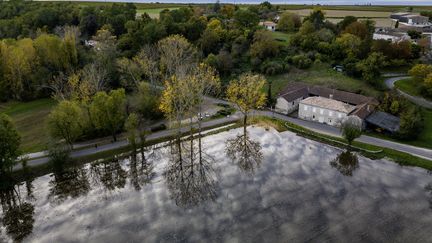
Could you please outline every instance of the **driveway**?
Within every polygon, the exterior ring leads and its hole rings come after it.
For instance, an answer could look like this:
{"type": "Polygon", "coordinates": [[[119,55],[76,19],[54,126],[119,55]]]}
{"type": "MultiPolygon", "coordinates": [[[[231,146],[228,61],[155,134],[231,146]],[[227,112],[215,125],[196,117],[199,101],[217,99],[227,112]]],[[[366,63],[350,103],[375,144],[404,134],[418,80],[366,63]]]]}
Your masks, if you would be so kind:
{"type": "MultiPolygon", "coordinates": [[[[399,93],[406,98],[412,102],[416,104],[425,108],[432,109],[432,102],[425,99],[421,97],[413,96],[402,91],[398,89],[396,89],[398,93],[399,93]]],[[[409,76],[402,76],[400,77],[392,77],[385,80],[385,83],[388,88],[391,89],[395,88],[395,82],[405,79],[410,78],[409,76]]]]}

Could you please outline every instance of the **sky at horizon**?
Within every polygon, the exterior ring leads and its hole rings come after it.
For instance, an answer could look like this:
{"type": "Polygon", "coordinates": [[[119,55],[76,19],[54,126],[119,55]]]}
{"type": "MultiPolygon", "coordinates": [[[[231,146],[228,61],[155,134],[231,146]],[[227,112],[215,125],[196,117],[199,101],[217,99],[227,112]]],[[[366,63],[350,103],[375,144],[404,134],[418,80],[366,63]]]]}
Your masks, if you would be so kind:
{"type": "MultiPolygon", "coordinates": [[[[420,5],[425,5],[432,6],[432,0],[379,0],[375,1],[367,0],[269,0],[269,2],[276,4],[308,4],[337,5],[413,5],[411,6],[420,5]]],[[[212,3],[217,0],[107,0],[109,1],[101,0],[78,0],[81,1],[110,2],[125,2],[148,3],[153,3],[157,2],[164,3],[212,3]]],[[[221,3],[251,4],[257,4],[265,0],[220,0],[221,3]]]]}

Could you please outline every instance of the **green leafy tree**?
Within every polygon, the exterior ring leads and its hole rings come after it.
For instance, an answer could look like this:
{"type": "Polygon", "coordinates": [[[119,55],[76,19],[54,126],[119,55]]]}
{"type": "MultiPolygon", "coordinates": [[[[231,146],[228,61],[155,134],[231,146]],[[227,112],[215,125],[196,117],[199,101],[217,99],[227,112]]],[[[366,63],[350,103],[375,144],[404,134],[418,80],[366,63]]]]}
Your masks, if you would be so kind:
{"type": "Polygon", "coordinates": [[[317,30],[321,29],[324,25],[325,18],[325,14],[323,10],[320,8],[314,8],[310,15],[305,18],[304,21],[310,21],[313,25],[316,30],[317,30]]]}
{"type": "Polygon", "coordinates": [[[424,80],[424,86],[426,89],[427,94],[432,97],[432,73],[430,73],[424,80]]]}
{"type": "Polygon", "coordinates": [[[357,57],[359,53],[360,47],[362,43],[360,38],[354,35],[349,33],[346,33],[336,39],[335,43],[342,51],[349,58],[353,58],[357,57]]]}
{"type": "Polygon", "coordinates": [[[136,147],[136,140],[139,135],[138,133],[139,119],[138,115],[135,113],[131,113],[126,120],[125,125],[125,130],[127,131],[128,135],[128,140],[129,142],[132,146],[135,151],[136,147]]]}
{"type": "Polygon", "coordinates": [[[357,69],[361,71],[362,73],[362,78],[370,83],[373,83],[381,74],[381,69],[385,64],[385,57],[380,53],[379,53],[374,52],[369,55],[367,59],[363,60],[357,64],[357,69]]]}
{"type": "Polygon", "coordinates": [[[284,12],[280,17],[279,22],[278,20],[277,28],[282,31],[288,32],[292,32],[298,29],[301,25],[301,19],[299,15],[292,13],[288,12],[284,12]]]}
{"type": "Polygon", "coordinates": [[[354,117],[350,116],[343,122],[341,127],[342,133],[342,135],[348,143],[349,146],[351,146],[353,141],[357,138],[361,136],[362,130],[362,122],[358,117],[354,117]]]}
{"type": "Polygon", "coordinates": [[[0,165],[1,173],[7,172],[11,171],[19,155],[19,148],[21,139],[10,118],[5,114],[0,114],[0,165]]]}
{"type": "Polygon", "coordinates": [[[337,25],[337,29],[338,27],[339,32],[342,32],[346,27],[355,22],[357,22],[357,17],[353,16],[345,16],[342,21],[340,21],[337,25]]]}
{"type": "Polygon", "coordinates": [[[70,147],[72,150],[73,143],[82,133],[82,128],[81,123],[82,113],[81,109],[77,103],[65,100],[59,103],[52,111],[48,117],[48,128],[50,135],[54,138],[63,139],[70,147]]]}
{"type": "Polygon", "coordinates": [[[234,21],[238,28],[251,29],[257,26],[259,22],[259,17],[256,13],[249,10],[244,10],[240,9],[236,11],[234,15],[234,21]]]}
{"type": "Polygon", "coordinates": [[[409,70],[408,74],[417,80],[417,81],[422,82],[428,75],[432,73],[432,65],[422,64],[417,64],[409,70]]]}
{"type": "Polygon", "coordinates": [[[123,128],[126,117],[126,95],[124,89],[116,89],[118,90],[113,90],[108,94],[104,91],[96,93],[90,106],[90,111],[92,119],[96,126],[96,128],[107,131],[111,134],[114,141],[117,141],[117,133],[123,128]]]}
{"type": "Polygon", "coordinates": [[[363,40],[371,37],[369,32],[368,28],[365,23],[359,22],[355,21],[357,22],[354,22],[345,27],[343,33],[347,33],[352,34],[358,37],[363,40]]]}
{"type": "Polygon", "coordinates": [[[265,59],[270,57],[274,57],[278,52],[279,48],[279,44],[277,42],[272,36],[271,32],[264,30],[259,30],[255,32],[254,37],[253,43],[250,48],[250,53],[252,57],[257,57],[261,59],[265,59]]]}
{"type": "Polygon", "coordinates": [[[401,113],[400,120],[401,118],[400,125],[400,129],[398,133],[398,136],[402,139],[414,139],[419,135],[422,130],[424,126],[424,122],[422,114],[420,108],[413,106],[408,107],[405,111],[401,113]]]}
{"type": "Polygon", "coordinates": [[[241,75],[238,79],[231,81],[231,82],[227,89],[227,97],[229,101],[235,104],[239,110],[244,116],[243,125],[244,123],[244,132],[246,135],[246,131],[247,119],[248,115],[251,110],[260,108],[265,105],[266,101],[266,95],[261,91],[265,84],[266,80],[264,76],[260,75],[255,75],[251,73],[246,73],[241,75]]]}

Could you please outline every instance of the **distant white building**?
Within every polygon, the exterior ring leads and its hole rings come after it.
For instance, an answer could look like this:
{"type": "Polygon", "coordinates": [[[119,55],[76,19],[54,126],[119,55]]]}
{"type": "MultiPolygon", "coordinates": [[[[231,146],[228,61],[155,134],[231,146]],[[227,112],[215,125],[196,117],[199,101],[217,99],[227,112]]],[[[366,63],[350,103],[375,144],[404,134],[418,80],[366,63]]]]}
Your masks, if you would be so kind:
{"type": "Polygon", "coordinates": [[[414,26],[422,27],[426,26],[430,26],[431,24],[428,17],[419,15],[419,14],[408,13],[406,12],[403,12],[399,13],[394,13],[390,15],[390,18],[395,21],[399,21],[399,23],[403,25],[414,26]]]}
{"type": "Polygon", "coordinates": [[[267,30],[274,31],[276,30],[276,23],[275,23],[271,21],[263,21],[265,22],[260,22],[259,24],[260,26],[264,26],[267,30]]]}
{"type": "Polygon", "coordinates": [[[409,41],[411,40],[410,36],[406,33],[390,31],[381,29],[379,30],[377,30],[373,35],[373,39],[376,40],[386,40],[396,43],[403,41],[409,41]]]}

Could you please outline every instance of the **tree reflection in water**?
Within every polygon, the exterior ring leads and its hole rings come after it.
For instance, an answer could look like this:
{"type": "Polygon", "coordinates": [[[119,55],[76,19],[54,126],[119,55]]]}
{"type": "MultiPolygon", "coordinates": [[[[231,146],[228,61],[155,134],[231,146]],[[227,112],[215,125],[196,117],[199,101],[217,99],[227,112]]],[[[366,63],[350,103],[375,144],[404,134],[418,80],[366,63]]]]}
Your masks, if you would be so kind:
{"type": "Polygon", "coordinates": [[[87,172],[84,168],[80,167],[71,167],[67,168],[56,168],[51,176],[52,178],[50,182],[49,181],[50,191],[48,197],[55,201],[59,203],[69,198],[76,198],[85,195],[89,192],[90,188],[90,184],[88,180],[87,172]]]}
{"type": "Polygon", "coordinates": [[[429,206],[431,210],[432,208],[432,183],[430,183],[425,186],[425,190],[429,195],[428,194],[429,198],[428,200],[429,202],[429,206]]]}
{"type": "Polygon", "coordinates": [[[140,155],[133,151],[130,157],[130,179],[131,183],[136,190],[139,191],[144,185],[149,184],[156,174],[153,170],[154,168],[153,164],[148,162],[148,160],[145,156],[144,151],[142,151],[140,155]]]}
{"type": "Polygon", "coordinates": [[[352,176],[354,171],[359,168],[358,158],[356,154],[351,152],[347,150],[338,155],[334,160],[330,162],[330,165],[334,168],[338,170],[342,175],[347,176],[352,176]]]}
{"type": "Polygon", "coordinates": [[[92,164],[90,168],[91,175],[96,185],[101,183],[107,190],[112,190],[124,188],[126,184],[127,174],[126,170],[122,168],[119,158],[112,158],[114,159],[104,161],[97,163],[92,164]]]}
{"type": "MultiPolygon", "coordinates": [[[[3,214],[2,218],[2,222],[6,229],[7,234],[12,237],[15,241],[19,242],[23,240],[27,235],[31,233],[33,229],[34,219],[34,206],[28,201],[24,201],[21,195],[20,185],[10,185],[10,182],[6,184],[1,182],[0,196],[0,200],[3,214]]],[[[32,191],[27,189],[32,188],[31,181],[26,181],[25,185],[27,193],[27,198],[30,199],[34,198],[32,191]]]]}
{"type": "Polygon", "coordinates": [[[196,143],[192,137],[189,141],[180,141],[178,138],[170,147],[170,158],[164,175],[166,179],[168,189],[172,199],[174,199],[177,205],[186,208],[195,206],[204,201],[211,200],[215,200],[217,193],[217,174],[213,167],[215,160],[213,157],[203,152],[201,140],[200,137],[196,143]]]}
{"type": "Polygon", "coordinates": [[[229,158],[238,164],[239,168],[246,172],[254,173],[256,168],[259,168],[263,159],[262,148],[259,142],[254,141],[250,139],[246,130],[245,129],[243,135],[237,135],[237,138],[227,140],[226,145],[226,152],[229,158]]]}

